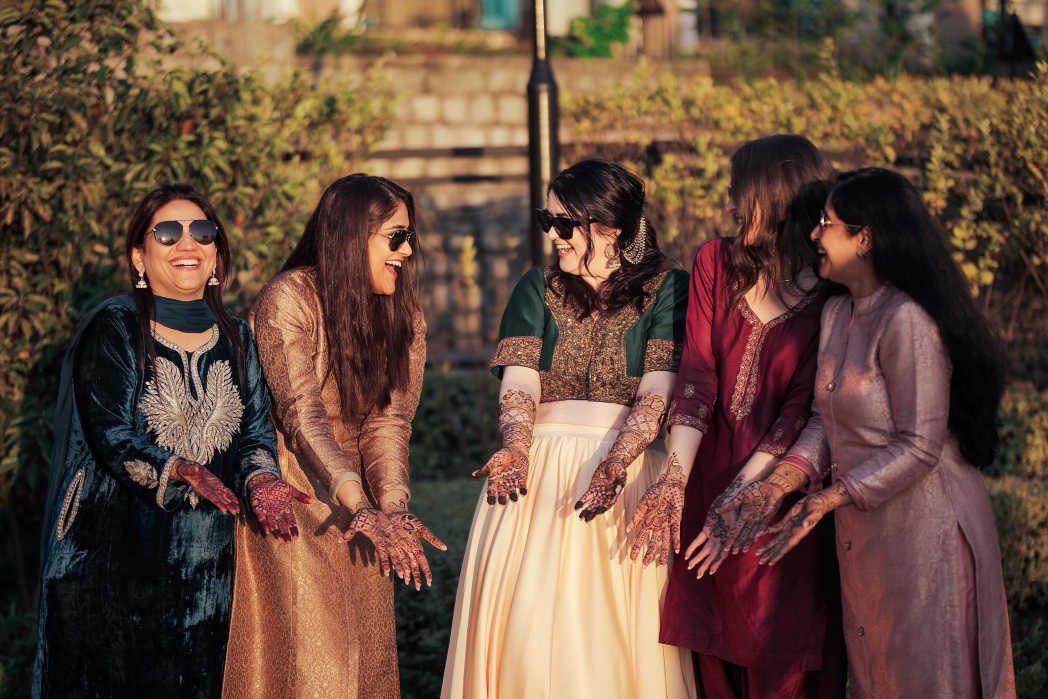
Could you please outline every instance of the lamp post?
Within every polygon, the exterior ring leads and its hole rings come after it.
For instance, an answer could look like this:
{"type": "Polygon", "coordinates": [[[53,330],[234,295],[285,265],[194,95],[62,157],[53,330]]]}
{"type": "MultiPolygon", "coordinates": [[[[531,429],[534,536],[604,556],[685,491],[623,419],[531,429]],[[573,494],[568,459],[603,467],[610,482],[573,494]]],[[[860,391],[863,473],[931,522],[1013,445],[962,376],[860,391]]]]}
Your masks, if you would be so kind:
{"type": "MultiPolygon", "coordinates": [[[[546,190],[552,178],[559,170],[559,135],[558,90],[548,58],[545,10],[545,0],[534,0],[534,24],[535,28],[532,72],[527,86],[529,125],[530,194],[531,209],[546,208],[546,190]]],[[[546,264],[552,249],[550,241],[541,229],[533,212],[529,212],[531,221],[531,242],[532,264],[538,266],[546,264]]]]}

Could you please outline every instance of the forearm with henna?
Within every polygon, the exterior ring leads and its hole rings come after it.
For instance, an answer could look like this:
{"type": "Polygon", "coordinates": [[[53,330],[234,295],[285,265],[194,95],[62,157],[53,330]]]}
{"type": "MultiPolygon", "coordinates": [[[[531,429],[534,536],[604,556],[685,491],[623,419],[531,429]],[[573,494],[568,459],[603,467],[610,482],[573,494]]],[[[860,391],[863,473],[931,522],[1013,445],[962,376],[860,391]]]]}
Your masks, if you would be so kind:
{"type": "Polygon", "coordinates": [[[680,550],[680,529],[687,479],[676,453],[671,452],[667,462],[667,467],[661,475],[657,483],[650,487],[638,503],[637,510],[627,530],[631,532],[637,528],[639,532],[630,552],[631,559],[635,561],[643,547],[647,544],[647,550],[643,559],[643,565],[648,566],[658,554],[658,565],[668,565],[670,546],[678,554],[680,550]]]}
{"type": "Polygon", "coordinates": [[[613,505],[626,482],[628,466],[635,461],[659,434],[667,406],[665,397],[654,392],[637,398],[606,458],[600,464],[592,476],[587,490],[575,505],[576,510],[582,510],[579,517],[588,522],[607,510],[613,505]]]}
{"type": "Polygon", "coordinates": [[[506,504],[507,500],[517,501],[518,495],[523,496],[527,494],[527,481],[529,466],[529,454],[533,439],[536,410],[535,401],[528,392],[517,389],[508,389],[499,404],[499,426],[503,448],[494,454],[484,467],[473,473],[475,477],[488,477],[487,494],[488,504],[506,504]]]}

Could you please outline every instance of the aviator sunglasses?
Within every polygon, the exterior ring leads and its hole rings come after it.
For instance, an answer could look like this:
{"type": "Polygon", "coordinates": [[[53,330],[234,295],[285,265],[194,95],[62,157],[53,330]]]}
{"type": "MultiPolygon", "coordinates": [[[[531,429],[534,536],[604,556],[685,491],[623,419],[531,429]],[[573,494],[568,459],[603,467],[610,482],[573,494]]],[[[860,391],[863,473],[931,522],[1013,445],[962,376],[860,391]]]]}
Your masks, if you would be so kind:
{"type": "Polygon", "coordinates": [[[182,237],[184,228],[183,224],[188,223],[189,232],[193,239],[201,245],[208,245],[214,243],[217,235],[217,225],[211,220],[195,220],[189,221],[177,220],[161,221],[153,227],[152,232],[158,244],[165,246],[175,245],[182,237]]]}
{"type": "MultiPolygon", "coordinates": [[[[535,209],[540,227],[542,228],[543,232],[548,233],[551,228],[556,228],[558,236],[563,240],[570,240],[573,236],[574,229],[578,227],[584,227],[586,223],[570,218],[558,216],[552,216],[546,209],[535,209]]],[[[589,219],[588,223],[593,223],[597,219],[589,219]]]]}
{"type": "Polygon", "coordinates": [[[390,250],[395,251],[399,249],[405,241],[414,249],[415,231],[407,229],[398,229],[389,234],[381,233],[374,234],[389,239],[390,250]]]}
{"type": "Polygon", "coordinates": [[[862,229],[864,226],[853,224],[849,224],[841,222],[834,222],[830,219],[825,210],[820,211],[819,227],[824,230],[833,225],[839,225],[844,227],[847,229],[862,229]]]}

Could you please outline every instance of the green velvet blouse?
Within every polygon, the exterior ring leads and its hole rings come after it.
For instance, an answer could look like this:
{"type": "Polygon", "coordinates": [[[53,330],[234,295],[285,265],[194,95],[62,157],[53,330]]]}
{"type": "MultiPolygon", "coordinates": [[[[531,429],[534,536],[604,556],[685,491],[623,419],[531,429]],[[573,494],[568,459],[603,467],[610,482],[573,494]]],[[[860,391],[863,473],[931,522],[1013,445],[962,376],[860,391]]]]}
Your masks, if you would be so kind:
{"type": "Polygon", "coordinates": [[[643,374],[652,371],[677,371],[681,355],[687,306],[689,274],[679,269],[657,274],[644,286],[648,294],[641,310],[632,303],[613,314],[581,319],[550,286],[551,271],[545,268],[534,268],[525,274],[513,291],[502,320],[498,347],[491,364],[493,374],[500,379],[506,365],[524,366],[539,371],[541,383],[541,402],[584,400],[632,406],[643,374]]]}

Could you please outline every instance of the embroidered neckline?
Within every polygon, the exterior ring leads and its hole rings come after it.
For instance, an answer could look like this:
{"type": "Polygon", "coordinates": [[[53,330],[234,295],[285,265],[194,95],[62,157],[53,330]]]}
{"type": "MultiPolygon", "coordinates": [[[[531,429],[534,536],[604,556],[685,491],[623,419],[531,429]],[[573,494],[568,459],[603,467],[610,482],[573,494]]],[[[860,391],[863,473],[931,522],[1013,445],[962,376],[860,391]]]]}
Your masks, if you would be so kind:
{"type": "Polygon", "coordinates": [[[168,348],[181,354],[194,354],[198,356],[214,348],[218,341],[220,335],[218,325],[216,324],[211,327],[211,336],[203,345],[191,351],[183,349],[182,347],[160,335],[154,328],[152,332],[155,341],[168,348]]]}

